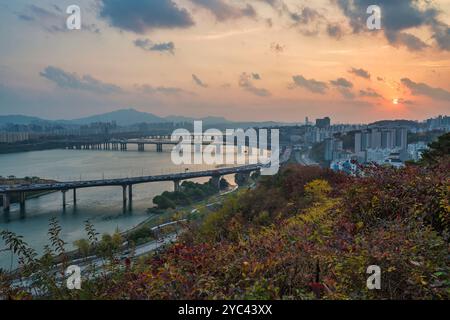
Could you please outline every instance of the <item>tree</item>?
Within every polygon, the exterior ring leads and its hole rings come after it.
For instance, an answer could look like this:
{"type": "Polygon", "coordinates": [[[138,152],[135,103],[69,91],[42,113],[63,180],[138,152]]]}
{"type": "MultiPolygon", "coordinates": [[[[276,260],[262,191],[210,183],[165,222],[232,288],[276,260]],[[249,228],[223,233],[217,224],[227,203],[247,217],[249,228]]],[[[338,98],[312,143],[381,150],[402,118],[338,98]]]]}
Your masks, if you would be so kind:
{"type": "Polygon", "coordinates": [[[235,181],[238,185],[239,186],[243,186],[247,183],[248,179],[248,174],[236,173],[235,176],[235,181]]]}
{"type": "Polygon", "coordinates": [[[153,202],[156,206],[157,204],[158,209],[166,209],[173,208],[173,209],[176,207],[174,202],[166,197],[161,195],[159,196],[154,197],[153,202]]]}
{"type": "Polygon", "coordinates": [[[89,254],[91,249],[89,241],[85,239],[80,239],[75,241],[74,240],[74,245],[84,257],[87,257],[89,254]]]}
{"type": "Polygon", "coordinates": [[[316,179],[306,184],[304,188],[305,190],[305,196],[313,201],[320,201],[326,198],[326,197],[331,191],[332,190],[330,185],[326,180],[316,179]]]}
{"type": "Polygon", "coordinates": [[[227,189],[229,186],[229,184],[227,180],[223,178],[220,181],[219,186],[220,184],[220,189],[223,190],[227,189]]]}
{"type": "Polygon", "coordinates": [[[422,158],[423,162],[428,163],[435,163],[437,162],[439,158],[450,155],[450,132],[439,137],[436,141],[435,141],[428,145],[430,149],[425,151],[422,156],[422,158]]]}

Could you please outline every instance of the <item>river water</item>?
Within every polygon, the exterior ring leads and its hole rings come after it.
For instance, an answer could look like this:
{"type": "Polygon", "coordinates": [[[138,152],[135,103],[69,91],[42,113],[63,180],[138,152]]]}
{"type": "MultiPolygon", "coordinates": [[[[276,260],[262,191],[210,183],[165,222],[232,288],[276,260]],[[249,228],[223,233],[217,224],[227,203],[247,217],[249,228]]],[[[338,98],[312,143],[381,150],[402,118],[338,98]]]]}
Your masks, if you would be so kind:
{"type": "MultiPolygon", "coordinates": [[[[67,250],[73,249],[73,242],[78,239],[86,237],[84,229],[84,221],[89,219],[99,233],[112,233],[117,229],[121,231],[129,229],[150,217],[158,218],[154,215],[147,213],[147,209],[153,206],[152,201],[153,197],[167,190],[173,191],[174,186],[172,182],[158,182],[154,183],[133,185],[133,206],[132,211],[123,212],[122,201],[122,187],[106,187],[77,189],[77,205],[73,206],[72,191],[66,193],[67,205],[66,210],[62,210],[62,197],[61,192],[52,193],[33,199],[27,200],[25,213],[21,214],[18,204],[12,204],[10,214],[5,214],[0,209],[0,230],[9,230],[24,237],[24,240],[40,254],[45,245],[49,244],[47,235],[49,219],[56,216],[62,228],[62,238],[67,244],[67,250]]],[[[213,168],[216,166],[200,165],[186,165],[178,166],[173,164],[170,158],[170,151],[159,153],[155,152],[154,146],[146,146],[146,152],[139,152],[129,146],[128,151],[82,150],[51,150],[27,152],[0,155],[0,176],[14,175],[18,177],[35,176],[63,181],[132,177],[182,172],[187,168],[191,171],[199,171],[213,168]]],[[[0,268],[9,270],[11,265],[16,266],[15,259],[11,259],[11,254],[7,252],[0,252],[0,268]]],[[[230,183],[234,183],[234,178],[228,175],[227,179],[230,183]]],[[[200,178],[193,181],[204,182],[209,178],[200,178]]],[[[4,248],[4,241],[0,239],[0,250],[4,248]]]]}

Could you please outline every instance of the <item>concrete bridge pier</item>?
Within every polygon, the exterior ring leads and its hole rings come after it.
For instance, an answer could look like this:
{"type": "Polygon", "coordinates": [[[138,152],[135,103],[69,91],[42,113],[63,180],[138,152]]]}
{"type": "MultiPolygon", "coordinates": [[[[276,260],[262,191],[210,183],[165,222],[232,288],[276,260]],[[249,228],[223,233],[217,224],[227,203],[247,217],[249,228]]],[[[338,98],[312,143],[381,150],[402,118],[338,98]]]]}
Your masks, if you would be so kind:
{"type": "Polygon", "coordinates": [[[73,191],[73,202],[74,206],[76,206],[77,198],[76,192],[76,188],[74,188],[73,191]]]}
{"type": "Polygon", "coordinates": [[[172,181],[174,182],[174,190],[175,192],[180,191],[181,187],[180,186],[180,180],[176,180],[172,181]]]}
{"type": "Polygon", "coordinates": [[[143,143],[139,143],[138,146],[138,151],[144,151],[145,145],[143,143]]]}
{"type": "Polygon", "coordinates": [[[159,152],[163,152],[163,144],[161,143],[157,143],[156,146],[156,151],[159,152]]]}
{"type": "Polygon", "coordinates": [[[128,208],[130,212],[132,209],[132,203],[133,199],[132,194],[132,185],[130,185],[132,184],[128,185],[128,208]]]}
{"type": "Polygon", "coordinates": [[[10,211],[10,194],[8,193],[4,193],[3,196],[3,210],[6,214],[7,213],[10,211]]]}
{"type": "Polygon", "coordinates": [[[212,176],[211,184],[215,187],[220,191],[220,184],[221,176],[219,175],[216,175],[212,176]]]}
{"type": "Polygon", "coordinates": [[[63,190],[61,191],[62,193],[62,202],[63,208],[65,211],[66,205],[66,194],[67,190],[63,190]]]}
{"type": "Polygon", "coordinates": [[[126,185],[122,185],[123,191],[123,207],[124,211],[126,210],[127,200],[127,187],[126,185]]]}
{"type": "Polygon", "coordinates": [[[26,193],[25,192],[21,192],[20,194],[19,192],[19,200],[20,208],[20,212],[25,212],[26,193]]]}

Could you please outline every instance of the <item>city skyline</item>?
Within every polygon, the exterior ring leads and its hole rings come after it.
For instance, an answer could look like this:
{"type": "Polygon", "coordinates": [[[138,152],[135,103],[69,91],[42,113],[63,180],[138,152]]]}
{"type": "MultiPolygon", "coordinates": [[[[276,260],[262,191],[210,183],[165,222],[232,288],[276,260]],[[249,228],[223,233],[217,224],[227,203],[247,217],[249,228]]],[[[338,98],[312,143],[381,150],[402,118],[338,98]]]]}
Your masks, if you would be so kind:
{"type": "Polygon", "coordinates": [[[160,116],[178,115],[194,117],[221,116],[234,121],[261,121],[300,122],[307,116],[311,119],[331,116],[334,121],[344,123],[368,123],[383,119],[404,119],[423,120],[441,114],[448,114],[450,99],[450,62],[449,19],[450,1],[444,0],[427,3],[423,1],[356,1],[352,7],[349,1],[318,1],[313,4],[303,1],[252,0],[240,1],[167,0],[122,2],[113,0],[85,1],[20,1],[11,2],[1,1],[0,56],[0,115],[22,114],[50,119],[73,119],[130,107],[160,116]],[[372,2],[382,7],[382,30],[365,30],[366,7],[372,2]],[[78,4],[82,12],[82,29],[65,30],[66,6],[78,4]]]}

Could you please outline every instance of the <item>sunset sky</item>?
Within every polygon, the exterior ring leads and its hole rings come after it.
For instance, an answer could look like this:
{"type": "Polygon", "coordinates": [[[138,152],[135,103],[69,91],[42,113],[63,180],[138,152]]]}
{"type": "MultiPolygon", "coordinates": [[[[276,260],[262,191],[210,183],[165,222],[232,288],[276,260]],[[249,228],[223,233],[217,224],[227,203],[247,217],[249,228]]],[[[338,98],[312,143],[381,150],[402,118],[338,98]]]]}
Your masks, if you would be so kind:
{"type": "Polygon", "coordinates": [[[194,117],[223,116],[231,120],[252,121],[266,120],[300,122],[307,116],[312,119],[329,115],[334,122],[363,123],[381,119],[422,119],[450,112],[450,0],[316,0],[312,1],[292,0],[43,0],[0,0],[0,114],[25,114],[51,119],[71,119],[126,108],[133,108],[161,116],[182,115],[194,117]],[[75,4],[82,9],[82,30],[66,29],[66,7],[75,4]],[[371,30],[366,27],[367,7],[374,4],[382,8],[382,30],[371,30]]]}

